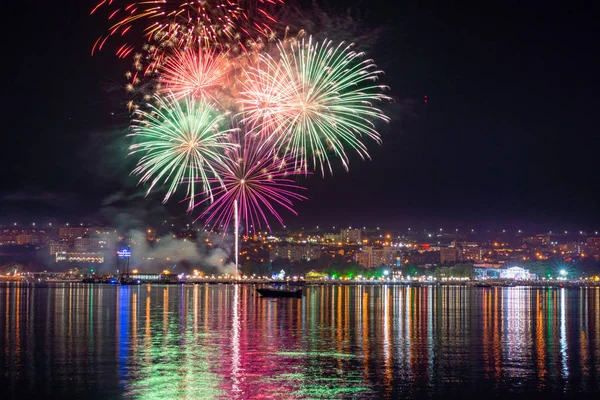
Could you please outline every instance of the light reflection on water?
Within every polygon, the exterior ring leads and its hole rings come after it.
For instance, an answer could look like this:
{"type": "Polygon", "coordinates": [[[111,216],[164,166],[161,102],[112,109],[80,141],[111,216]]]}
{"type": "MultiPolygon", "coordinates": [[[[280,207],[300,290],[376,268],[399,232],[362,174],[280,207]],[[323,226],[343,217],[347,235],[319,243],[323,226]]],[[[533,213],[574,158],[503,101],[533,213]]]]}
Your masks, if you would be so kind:
{"type": "Polygon", "coordinates": [[[0,387],[9,398],[29,397],[238,399],[255,398],[415,398],[475,393],[504,398],[525,395],[591,396],[600,393],[600,288],[564,289],[433,287],[410,288],[395,286],[307,286],[303,299],[265,299],[255,294],[253,285],[123,286],[67,284],[41,289],[17,284],[0,284],[0,387]]]}

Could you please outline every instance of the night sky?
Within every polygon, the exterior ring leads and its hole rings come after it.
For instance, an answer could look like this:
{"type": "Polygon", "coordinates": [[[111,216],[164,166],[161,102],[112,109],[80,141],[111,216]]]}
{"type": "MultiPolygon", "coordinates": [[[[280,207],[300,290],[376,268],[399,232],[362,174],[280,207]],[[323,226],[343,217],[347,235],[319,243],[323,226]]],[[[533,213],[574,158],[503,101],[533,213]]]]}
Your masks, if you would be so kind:
{"type": "MultiPolygon", "coordinates": [[[[291,226],[347,224],[394,227],[481,226],[595,230],[600,226],[598,187],[599,166],[598,101],[597,24],[591,5],[582,8],[553,1],[506,2],[478,2],[458,9],[447,2],[396,2],[374,0],[327,3],[342,16],[331,20],[353,20],[335,32],[317,26],[316,36],[340,37],[345,30],[365,41],[362,45],[386,73],[381,82],[390,86],[395,103],[385,109],[393,121],[380,126],[384,145],[370,144],[372,160],[364,162],[353,156],[350,174],[339,168],[332,177],[311,176],[306,182],[309,200],[297,205],[299,217],[283,213],[286,223],[291,226]]],[[[175,202],[165,209],[157,195],[144,200],[129,173],[134,160],[125,158],[127,115],[125,108],[124,74],[130,63],[116,58],[109,50],[91,58],[90,50],[96,38],[107,30],[106,20],[88,16],[95,1],[67,0],[63,3],[37,1],[30,6],[10,1],[4,15],[15,16],[9,36],[3,42],[3,143],[1,150],[0,224],[39,218],[56,220],[75,219],[113,223],[118,214],[137,210],[140,220],[149,223],[166,215],[181,215],[183,208],[175,202]]]]}

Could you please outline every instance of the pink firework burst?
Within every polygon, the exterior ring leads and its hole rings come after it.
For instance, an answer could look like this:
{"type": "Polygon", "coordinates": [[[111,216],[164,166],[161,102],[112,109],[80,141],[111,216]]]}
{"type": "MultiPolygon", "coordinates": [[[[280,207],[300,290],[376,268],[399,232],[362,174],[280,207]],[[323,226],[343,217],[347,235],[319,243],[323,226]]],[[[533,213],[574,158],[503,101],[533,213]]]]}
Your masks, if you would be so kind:
{"type": "MultiPolygon", "coordinates": [[[[261,146],[257,137],[238,132],[230,140],[239,145],[225,152],[224,162],[217,166],[221,182],[211,182],[216,186],[211,190],[214,200],[198,218],[204,220],[206,225],[226,228],[231,222],[235,214],[233,201],[237,200],[239,207],[239,218],[245,226],[247,232],[255,232],[264,226],[270,230],[268,219],[269,214],[283,225],[283,220],[276,209],[283,208],[297,215],[293,207],[293,200],[301,201],[307,198],[297,191],[306,189],[297,184],[292,177],[305,173],[294,168],[293,160],[275,157],[268,146],[261,146]]],[[[209,200],[205,199],[195,205],[197,206],[209,200]]]]}
{"type": "Polygon", "coordinates": [[[290,101],[299,90],[299,82],[289,78],[289,74],[275,62],[269,62],[259,59],[254,68],[244,69],[242,84],[241,98],[238,102],[241,109],[245,116],[244,123],[250,126],[254,132],[258,131],[266,136],[285,128],[287,119],[294,117],[293,113],[296,109],[297,104],[290,101]]]}
{"type": "Polygon", "coordinates": [[[177,50],[169,57],[161,68],[160,79],[162,86],[158,93],[172,93],[178,99],[189,96],[199,100],[211,100],[219,104],[218,94],[227,83],[231,64],[226,53],[220,53],[198,47],[197,49],[177,50]]]}

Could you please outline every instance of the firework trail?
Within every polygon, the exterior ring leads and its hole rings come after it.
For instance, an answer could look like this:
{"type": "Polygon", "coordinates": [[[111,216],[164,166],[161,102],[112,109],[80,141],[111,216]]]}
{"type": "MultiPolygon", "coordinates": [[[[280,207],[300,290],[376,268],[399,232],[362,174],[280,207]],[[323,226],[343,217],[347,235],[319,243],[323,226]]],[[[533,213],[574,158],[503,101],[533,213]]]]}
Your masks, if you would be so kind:
{"type": "MultiPolygon", "coordinates": [[[[295,169],[293,161],[286,158],[276,158],[268,147],[262,146],[258,137],[239,131],[226,140],[237,145],[225,151],[224,162],[215,166],[216,172],[221,181],[212,178],[211,183],[216,186],[211,190],[214,200],[197,219],[205,219],[205,224],[220,227],[225,231],[235,216],[235,200],[239,205],[239,219],[243,220],[247,232],[260,230],[263,225],[270,230],[268,219],[269,214],[283,225],[283,221],[276,208],[282,208],[296,214],[293,208],[293,201],[307,199],[296,191],[305,189],[297,184],[292,178],[304,173],[295,169]]],[[[205,199],[196,204],[197,207],[209,199],[205,199]]]]}
{"type": "Polygon", "coordinates": [[[289,50],[280,42],[278,46],[278,54],[275,58],[266,53],[260,53],[257,65],[248,69],[240,93],[239,103],[245,116],[243,122],[250,125],[271,143],[277,152],[295,159],[295,166],[307,171],[311,169],[319,170],[324,174],[326,168],[332,173],[329,152],[341,159],[345,169],[349,170],[349,160],[346,148],[353,150],[364,159],[370,157],[362,137],[367,137],[379,143],[381,139],[374,125],[373,120],[389,121],[382,111],[374,107],[373,103],[390,99],[380,92],[387,87],[374,84],[383,71],[377,70],[372,60],[362,60],[363,54],[352,51],[352,45],[341,43],[335,47],[331,41],[315,42],[310,38],[290,45],[289,50]]]}
{"type": "Polygon", "coordinates": [[[189,209],[193,209],[195,196],[199,192],[205,193],[211,200],[213,195],[210,183],[221,182],[218,168],[224,161],[223,152],[235,148],[236,144],[224,140],[233,129],[227,129],[225,115],[216,111],[212,105],[204,101],[197,101],[188,97],[178,101],[173,95],[164,96],[154,95],[155,104],[148,104],[148,111],[138,110],[132,124],[133,136],[138,142],[129,147],[130,154],[143,153],[132,174],[141,176],[139,183],[150,182],[147,194],[159,183],[166,185],[168,189],[162,203],[168,200],[180,184],[185,184],[187,188],[186,194],[189,199],[189,209]],[[198,184],[202,185],[202,190],[195,190],[198,184]]]}
{"type": "MultiPolygon", "coordinates": [[[[277,22],[269,11],[271,5],[283,4],[283,0],[129,0],[101,0],[91,11],[91,15],[104,10],[108,13],[107,18],[111,25],[107,34],[99,37],[94,44],[92,53],[103,48],[109,37],[125,36],[135,26],[139,24],[146,38],[169,43],[174,46],[181,47],[197,44],[208,45],[220,45],[227,41],[240,41],[242,34],[250,36],[255,32],[262,35],[270,35],[272,31],[271,25],[277,22]]],[[[117,49],[116,55],[121,58],[127,57],[136,47],[126,42],[117,49]]]]}

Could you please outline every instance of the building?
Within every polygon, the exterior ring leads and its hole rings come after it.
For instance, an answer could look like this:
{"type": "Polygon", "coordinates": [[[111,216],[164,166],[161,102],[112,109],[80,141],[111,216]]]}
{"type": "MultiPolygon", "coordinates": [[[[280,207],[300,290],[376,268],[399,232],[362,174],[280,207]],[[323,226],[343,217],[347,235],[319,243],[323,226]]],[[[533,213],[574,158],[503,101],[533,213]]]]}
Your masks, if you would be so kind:
{"type": "Polygon", "coordinates": [[[103,237],[109,239],[116,239],[117,235],[116,229],[112,228],[94,227],[83,227],[63,227],[59,228],[59,240],[65,240],[72,241],[77,238],[86,236],[91,237],[103,237]]]}
{"type": "Polygon", "coordinates": [[[115,250],[114,241],[109,238],[103,237],[93,237],[86,236],[82,237],[74,238],[74,247],[75,251],[84,252],[110,251],[115,250]]]}
{"type": "Polygon", "coordinates": [[[340,241],[341,241],[341,236],[340,234],[330,233],[325,233],[323,236],[323,238],[327,241],[335,242],[336,243],[340,241]]]}
{"type": "Polygon", "coordinates": [[[402,258],[402,253],[397,247],[393,246],[383,246],[383,254],[384,264],[390,266],[400,266],[402,258]]]}
{"type": "Polygon", "coordinates": [[[6,229],[0,232],[0,244],[23,245],[41,245],[46,243],[48,239],[46,232],[42,230],[32,229],[6,229]]]}
{"type": "Polygon", "coordinates": [[[582,242],[569,242],[564,244],[558,245],[558,249],[564,254],[569,255],[578,255],[584,252],[584,243],[582,242]]]}
{"type": "Polygon", "coordinates": [[[523,268],[519,267],[509,267],[511,268],[502,269],[499,271],[500,278],[505,279],[525,280],[532,279],[537,279],[536,275],[531,273],[523,268]]]}
{"type": "Polygon", "coordinates": [[[462,259],[464,260],[468,260],[478,262],[482,262],[484,253],[484,250],[480,247],[464,247],[462,250],[462,259]]]}
{"type": "Polygon", "coordinates": [[[91,228],[83,227],[62,227],[60,228],[59,229],[59,239],[64,240],[72,240],[78,237],[82,237],[88,234],[88,230],[91,228]]]}
{"type": "Polygon", "coordinates": [[[94,263],[104,263],[104,254],[100,252],[100,253],[74,252],[58,252],[55,256],[55,262],[71,262],[94,263]]]}
{"type": "Polygon", "coordinates": [[[355,255],[355,261],[362,266],[366,268],[370,268],[372,267],[371,260],[371,255],[370,253],[365,251],[360,251],[362,252],[357,252],[355,255]]]}
{"type": "Polygon", "coordinates": [[[449,247],[440,249],[440,263],[444,264],[445,263],[456,263],[462,261],[462,249],[459,247],[449,247]]]}
{"type": "Polygon", "coordinates": [[[440,251],[423,251],[417,250],[408,252],[402,254],[402,259],[404,263],[411,263],[417,265],[434,265],[439,263],[440,259],[440,251]]]}
{"type": "Polygon", "coordinates": [[[0,244],[17,244],[17,239],[18,231],[9,230],[5,230],[2,232],[0,232],[0,244]]]}
{"type": "Polygon", "coordinates": [[[16,240],[17,244],[22,245],[34,244],[38,244],[39,242],[39,238],[37,238],[35,234],[29,233],[24,232],[22,233],[21,233],[16,236],[16,240]]]}
{"type": "Polygon", "coordinates": [[[366,268],[375,268],[383,266],[391,266],[398,265],[401,258],[401,256],[397,248],[392,246],[385,246],[380,248],[371,246],[364,246],[361,251],[356,253],[355,260],[361,265],[366,268]]]}
{"type": "Polygon", "coordinates": [[[591,254],[600,254],[600,237],[590,237],[586,239],[586,243],[587,251],[591,254]]]}
{"type": "Polygon", "coordinates": [[[269,253],[269,259],[272,261],[276,259],[287,259],[293,262],[304,261],[308,261],[318,259],[321,255],[321,249],[319,245],[303,244],[283,243],[285,244],[276,245],[272,247],[269,253]]]}
{"type": "Polygon", "coordinates": [[[49,253],[56,256],[57,253],[65,253],[68,251],[69,247],[68,242],[64,241],[56,241],[52,240],[49,244],[49,253]]]}
{"type": "Polygon", "coordinates": [[[362,231],[359,229],[354,229],[351,228],[347,229],[342,229],[340,233],[340,235],[342,243],[346,244],[347,243],[358,244],[362,243],[362,231]]]}
{"type": "Polygon", "coordinates": [[[535,246],[545,246],[550,244],[550,236],[541,234],[538,234],[538,235],[530,237],[524,237],[523,239],[523,243],[535,246]]]}

